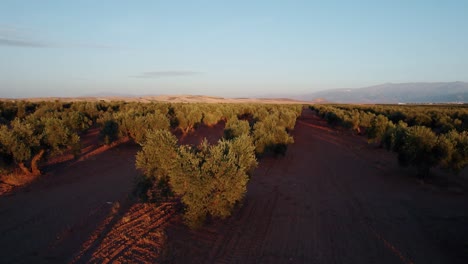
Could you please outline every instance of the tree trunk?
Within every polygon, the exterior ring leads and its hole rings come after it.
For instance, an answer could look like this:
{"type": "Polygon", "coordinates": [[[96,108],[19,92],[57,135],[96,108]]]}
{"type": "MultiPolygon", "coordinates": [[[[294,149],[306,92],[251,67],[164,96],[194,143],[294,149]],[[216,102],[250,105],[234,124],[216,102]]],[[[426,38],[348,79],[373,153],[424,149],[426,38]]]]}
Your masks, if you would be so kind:
{"type": "Polygon", "coordinates": [[[192,125],[188,125],[183,131],[183,134],[186,135],[193,129],[193,126],[192,125]]]}
{"type": "Polygon", "coordinates": [[[31,162],[31,170],[33,175],[40,175],[41,173],[39,169],[38,168],[38,162],[42,157],[44,155],[45,151],[44,149],[41,149],[39,153],[34,156],[31,162]]]}
{"type": "Polygon", "coordinates": [[[21,163],[18,163],[18,165],[21,170],[24,174],[29,175],[33,173],[25,166],[23,162],[19,162],[21,163]]]}

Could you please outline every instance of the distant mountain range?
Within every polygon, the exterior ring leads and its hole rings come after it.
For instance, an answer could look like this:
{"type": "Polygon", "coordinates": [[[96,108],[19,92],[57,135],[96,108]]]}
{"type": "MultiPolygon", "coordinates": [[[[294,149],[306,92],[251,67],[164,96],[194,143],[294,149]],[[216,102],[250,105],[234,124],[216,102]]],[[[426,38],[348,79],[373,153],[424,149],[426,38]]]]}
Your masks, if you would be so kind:
{"type": "MultiPolygon", "coordinates": [[[[428,83],[418,82],[416,83],[388,83],[362,88],[354,88],[326,90],[305,94],[298,95],[282,94],[266,95],[259,97],[255,97],[256,99],[271,100],[282,100],[280,101],[294,100],[321,103],[394,103],[468,103],[468,82],[440,82],[428,83]]],[[[98,93],[85,96],[95,98],[130,98],[136,99],[140,97],[144,98],[163,99],[168,96],[140,95],[131,94],[111,93],[98,93]]],[[[186,100],[193,101],[193,96],[183,95],[169,96],[170,97],[179,98],[192,97],[186,100]]]]}
{"type": "Polygon", "coordinates": [[[346,89],[338,89],[321,91],[292,97],[299,100],[321,102],[348,103],[468,103],[468,83],[462,82],[439,82],[437,83],[389,83],[362,88],[346,89]]]}

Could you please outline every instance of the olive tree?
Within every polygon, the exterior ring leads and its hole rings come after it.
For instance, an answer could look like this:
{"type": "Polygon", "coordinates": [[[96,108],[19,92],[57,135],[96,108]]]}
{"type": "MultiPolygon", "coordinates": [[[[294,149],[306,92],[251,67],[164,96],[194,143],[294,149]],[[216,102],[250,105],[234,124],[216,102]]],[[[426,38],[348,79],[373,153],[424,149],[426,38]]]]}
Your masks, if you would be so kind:
{"type": "Polygon", "coordinates": [[[155,129],[157,130],[150,130],[146,133],[144,141],[140,143],[142,150],[137,153],[136,160],[136,167],[143,171],[144,176],[139,183],[139,188],[146,196],[149,200],[153,200],[169,196],[172,193],[168,184],[170,172],[174,169],[176,159],[178,158],[177,149],[177,138],[167,130],[155,129]]]}
{"type": "Polygon", "coordinates": [[[388,127],[388,126],[392,124],[392,122],[388,120],[388,118],[383,115],[378,115],[371,120],[371,125],[369,128],[367,132],[368,137],[370,140],[370,142],[379,143],[381,143],[381,140],[386,131],[388,127]]]}
{"type": "Polygon", "coordinates": [[[277,119],[273,116],[268,116],[264,121],[260,121],[255,124],[253,128],[253,137],[255,142],[256,150],[256,154],[262,154],[267,151],[271,150],[276,154],[285,154],[288,144],[294,143],[293,137],[288,134],[285,127],[278,125],[277,119]]]}
{"type": "Polygon", "coordinates": [[[40,143],[42,135],[37,133],[37,132],[32,124],[20,121],[19,119],[16,119],[11,122],[11,128],[5,125],[0,126],[0,141],[5,153],[11,155],[18,166],[24,174],[41,174],[37,166],[37,161],[44,155],[44,150],[40,150],[40,143]],[[30,168],[27,167],[27,161],[31,164],[30,168]]]}
{"type": "MultiPolygon", "coordinates": [[[[207,216],[223,218],[229,216],[237,203],[241,201],[246,191],[246,186],[249,178],[249,174],[257,165],[254,152],[255,148],[251,137],[245,134],[231,140],[221,140],[215,145],[209,145],[206,140],[196,148],[183,145],[177,147],[177,138],[168,131],[155,130],[149,132],[142,146],[142,150],[137,155],[136,166],[143,171],[146,176],[154,180],[153,182],[164,180],[168,181],[171,191],[178,195],[185,206],[185,218],[188,225],[192,227],[196,227],[203,223],[207,216]]],[[[149,190],[154,193],[159,191],[154,186],[149,190]]]]}
{"type": "Polygon", "coordinates": [[[177,151],[177,139],[169,130],[163,130],[157,129],[148,131],[144,142],[141,142],[142,150],[137,153],[136,160],[136,167],[144,172],[144,175],[149,178],[160,179],[166,178],[173,169],[175,160],[178,158],[177,151]]]}
{"type": "Polygon", "coordinates": [[[196,124],[200,123],[202,120],[203,114],[202,112],[197,105],[191,105],[181,104],[183,105],[178,105],[175,109],[175,114],[177,118],[178,122],[178,126],[181,131],[182,131],[184,135],[192,131],[196,124]]]}
{"type": "Polygon", "coordinates": [[[119,138],[119,125],[116,120],[111,119],[109,120],[104,121],[103,126],[100,132],[100,139],[105,143],[103,144],[109,145],[119,138]]]}
{"type": "Polygon", "coordinates": [[[135,142],[139,143],[143,142],[146,135],[147,131],[152,130],[160,129],[164,130],[168,130],[170,126],[169,119],[164,115],[156,111],[152,113],[147,113],[144,115],[135,111],[131,110],[132,111],[122,112],[114,115],[118,125],[120,136],[132,138],[135,142]]]}
{"type": "Polygon", "coordinates": [[[241,135],[246,134],[248,135],[250,132],[250,126],[248,121],[244,120],[240,120],[235,116],[234,116],[227,120],[224,131],[224,137],[227,139],[232,139],[241,135]]]}
{"type": "Polygon", "coordinates": [[[221,140],[215,145],[208,145],[206,140],[197,148],[193,148],[185,146],[179,147],[179,156],[176,167],[170,174],[170,184],[176,194],[180,195],[183,202],[186,206],[185,218],[188,225],[194,227],[201,225],[207,216],[224,218],[230,215],[236,204],[241,201],[245,193],[248,180],[248,173],[257,164],[255,159],[254,150],[254,146],[249,136],[244,135],[232,140],[221,140]]]}
{"type": "Polygon", "coordinates": [[[417,167],[419,176],[424,177],[428,176],[430,168],[438,164],[440,160],[444,158],[444,154],[438,151],[438,137],[430,130],[432,129],[422,126],[415,126],[406,128],[406,132],[404,142],[397,152],[398,154],[398,160],[401,165],[406,166],[411,165],[417,167]]]}
{"type": "Polygon", "coordinates": [[[0,144],[6,154],[11,155],[16,163],[23,173],[33,175],[40,175],[40,171],[38,167],[38,162],[42,159],[45,154],[51,156],[62,153],[66,149],[70,149],[76,152],[79,150],[79,136],[66,126],[63,120],[57,118],[45,117],[38,120],[24,120],[16,119],[11,122],[10,127],[3,125],[0,128],[0,144]]]}
{"type": "Polygon", "coordinates": [[[460,132],[460,133],[455,130],[453,130],[448,133],[440,136],[441,145],[445,146],[446,151],[447,155],[442,161],[443,166],[457,172],[461,171],[468,163],[468,132],[466,131],[460,132]]]}

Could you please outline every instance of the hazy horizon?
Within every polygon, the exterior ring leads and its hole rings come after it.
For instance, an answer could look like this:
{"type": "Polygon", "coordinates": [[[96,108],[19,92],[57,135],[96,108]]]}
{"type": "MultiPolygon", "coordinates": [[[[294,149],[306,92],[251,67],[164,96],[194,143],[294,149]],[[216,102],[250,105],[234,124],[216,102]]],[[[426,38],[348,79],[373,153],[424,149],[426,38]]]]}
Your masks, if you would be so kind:
{"type": "Polygon", "coordinates": [[[329,89],[366,87],[386,83],[435,82],[468,81],[468,53],[468,26],[468,2],[462,1],[393,1],[389,3],[377,3],[373,1],[313,3],[309,1],[274,2],[268,1],[222,3],[215,1],[164,2],[154,1],[127,2],[121,1],[83,1],[75,2],[41,1],[2,1],[0,15],[0,98],[87,96],[100,93],[132,94],[136,95],[187,94],[234,97],[309,93],[329,89]]]}

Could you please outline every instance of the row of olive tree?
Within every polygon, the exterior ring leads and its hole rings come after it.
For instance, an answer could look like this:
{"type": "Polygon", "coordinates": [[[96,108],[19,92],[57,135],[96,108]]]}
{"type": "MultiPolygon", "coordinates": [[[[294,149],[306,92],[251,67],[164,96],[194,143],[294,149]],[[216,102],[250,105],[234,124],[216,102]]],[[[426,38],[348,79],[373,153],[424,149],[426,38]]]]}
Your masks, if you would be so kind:
{"type": "Polygon", "coordinates": [[[295,123],[302,110],[302,106],[280,105],[226,104],[171,104],[167,108],[154,110],[149,106],[144,109],[135,110],[129,107],[137,104],[127,104],[117,111],[107,112],[101,115],[97,122],[102,127],[101,134],[104,143],[109,144],[121,137],[128,137],[133,139],[137,142],[143,142],[147,129],[169,129],[172,123],[172,128],[180,130],[184,136],[191,132],[201,124],[212,126],[222,121],[226,122],[225,129],[225,135],[227,139],[246,133],[253,137],[256,148],[256,153],[260,155],[265,152],[270,151],[284,155],[288,144],[293,143],[293,138],[287,133],[294,129],[295,123]]]}
{"type": "MultiPolygon", "coordinates": [[[[80,152],[80,135],[86,133],[88,129],[95,125],[96,120],[110,112],[114,112],[120,109],[121,102],[71,102],[49,101],[39,102],[17,101],[8,101],[4,102],[0,102],[0,163],[3,173],[5,173],[16,167],[20,169],[22,173],[32,175],[40,175],[40,162],[45,159],[61,154],[65,151],[71,151],[76,157],[80,152]]],[[[103,126],[103,130],[109,130],[109,126],[103,126]]]]}
{"type": "Polygon", "coordinates": [[[347,111],[357,110],[376,115],[383,115],[396,124],[400,121],[403,121],[410,126],[425,126],[430,128],[437,133],[445,133],[455,129],[460,132],[463,131],[468,130],[468,108],[463,105],[381,105],[336,105],[333,107],[347,111]]]}
{"type": "Polygon", "coordinates": [[[244,134],[248,134],[252,136],[254,140],[256,153],[260,155],[266,152],[272,152],[275,154],[285,154],[288,145],[294,142],[293,137],[288,133],[294,129],[297,117],[302,113],[302,106],[276,106],[256,106],[252,109],[243,109],[240,116],[232,116],[226,123],[224,134],[226,138],[232,138],[244,134]]]}
{"type": "Polygon", "coordinates": [[[179,129],[184,134],[191,133],[200,123],[211,127],[221,121],[226,122],[225,138],[230,139],[246,134],[253,138],[257,155],[270,150],[284,154],[287,145],[293,142],[292,137],[287,133],[294,128],[295,120],[300,114],[302,106],[298,105],[222,104],[179,104],[157,103],[113,102],[97,101],[71,102],[49,101],[45,102],[9,101],[0,102],[0,115],[1,135],[0,143],[1,157],[0,166],[17,165],[24,173],[39,174],[38,163],[44,158],[59,154],[66,150],[73,150],[74,154],[80,152],[79,138],[91,128],[100,128],[102,140],[105,144],[109,144],[122,137],[128,137],[139,143],[143,142],[147,131],[153,129],[179,129]]]}
{"type": "Polygon", "coordinates": [[[151,198],[163,193],[172,193],[180,197],[185,206],[185,218],[188,225],[194,227],[201,225],[207,217],[218,217],[223,218],[229,216],[234,208],[242,199],[245,194],[249,176],[257,165],[256,156],[270,149],[284,154],[287,144],[293,143],[293,138],[287,133],[294,128],[296,120],[302,110],[302,106],[240,105],[224,105],[183,104],[172,106],[172,115],[177,117],[177,128],[187,134],[199,124],[203,123],[209,126],[217,123],[221,120],[225,121],[224,138],[214,145],[209,145],[206,140],[196,147],[177,144],[177,138],[168,130],[161,129],[149,130],[141,144],[143,149],[137,154],[136,166],[143,171],[149,186],[147,194],[151,198]]]}
{"type": "Polygon", "coordinates": [[[429,173],[431,167],[438,166],[452,170],[454,172],[458,172],[468,165],[468,131],[458,132],[454,130],[444,134],[436,135],[430,128],[422,126],[414,126],[408,127],[407,124],[401,121],[397,125],[393,125],[390,120],[387,128],[383,134],[382,139],[382,145],[398,154],[398,160],[400,164],[404,166],[413,165],[418,169],[418,173],[420,177],[426,177],[429,173]]]}
{"type": "Polygon", "coordinates": [[[339,125],[360,131],[364,130],[371,143],[376,143],[387,148],[397,153],[399,162],[403,166],[407,166],[411,165],[417,167],[419,176],[426,177],[429,173],[431,167],[440,166],[451,170],[457,172],[464,168],[468,162],[468,139],[466,131],[457,132],[454,128],[447,133],[440,133],[438,134],[428,127],[419,125],[411,126],[401,120],[396,124],[384,115],[356,109],[351,106],[348,107],[324,106],[317,105],[310,108],[314,110],[329,123],[333,125],[339,125]]]}

